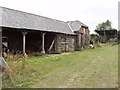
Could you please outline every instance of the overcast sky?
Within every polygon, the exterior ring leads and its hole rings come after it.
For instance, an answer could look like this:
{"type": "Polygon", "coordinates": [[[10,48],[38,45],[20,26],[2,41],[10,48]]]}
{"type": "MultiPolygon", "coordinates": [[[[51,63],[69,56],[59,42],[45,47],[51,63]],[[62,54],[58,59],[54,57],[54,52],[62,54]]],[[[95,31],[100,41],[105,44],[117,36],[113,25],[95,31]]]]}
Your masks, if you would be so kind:
{"type": "Polygon", "coordinates": [[[0,6],[6,7],[14,9],[31,13],[47,17],[63,21],[71,21],[78,20],[89,26],[90,31],[92,34],[98,24],[99,23],[100,23],[107,20],[108,19],[113,22],[112,23],[113,28],[119,29],[118,28],[118,1],[120,0],[0,0],[0,6]]]}

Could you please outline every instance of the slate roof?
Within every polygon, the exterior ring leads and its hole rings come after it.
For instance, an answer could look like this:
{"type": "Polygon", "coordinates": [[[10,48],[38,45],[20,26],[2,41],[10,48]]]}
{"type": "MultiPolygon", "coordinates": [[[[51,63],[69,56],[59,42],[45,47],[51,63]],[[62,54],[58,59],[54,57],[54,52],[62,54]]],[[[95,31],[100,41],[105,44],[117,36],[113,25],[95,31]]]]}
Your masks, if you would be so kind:
{"type": "Polygon", "coordinates": [[[2,7],[0,7],[0,15],[2,15],[2,20],[1,19],[0,17],[0,21],[2,21],[2,22],[1,24],[0,22],[0,26],[5,27],[19,28],[22,29],[36,30],[43,31],[53,32],[60,33],[71,34],[75,34],[69,27],[69,25],[65,22],[49,18],[41,16],[28,13],[16,10],[6,8],[2,7]]]}
{"type": "Polygon", "coordinates": [[[70,27],[70,28],[72,31],[76,31],[81,30],[79,29],[83,26],[84,27],[89,27],[87,26],[81,22],[77,20],[75,21],[69,21],[67,22],[70,27]]]}

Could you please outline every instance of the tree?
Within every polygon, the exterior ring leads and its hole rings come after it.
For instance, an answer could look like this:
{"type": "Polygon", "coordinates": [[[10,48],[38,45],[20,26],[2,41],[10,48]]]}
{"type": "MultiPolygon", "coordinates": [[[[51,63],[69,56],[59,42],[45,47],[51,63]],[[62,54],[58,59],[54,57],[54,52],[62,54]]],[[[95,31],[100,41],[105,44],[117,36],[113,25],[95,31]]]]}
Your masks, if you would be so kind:
{"type": "Polygon", "coordinates": [[[96,41],[96,42],[100,40],[100,37],[96,34],[92,34],[90,35],[91,39],[91,40],[96,41]]]}
{"type": "Polygon", "coordinates": [[[102,24],[98,24],[98,26],[96,26],[96,30],[113,30],[112,26],[112,22],[108,20],[105,22],[100,23],[102,24]]]}

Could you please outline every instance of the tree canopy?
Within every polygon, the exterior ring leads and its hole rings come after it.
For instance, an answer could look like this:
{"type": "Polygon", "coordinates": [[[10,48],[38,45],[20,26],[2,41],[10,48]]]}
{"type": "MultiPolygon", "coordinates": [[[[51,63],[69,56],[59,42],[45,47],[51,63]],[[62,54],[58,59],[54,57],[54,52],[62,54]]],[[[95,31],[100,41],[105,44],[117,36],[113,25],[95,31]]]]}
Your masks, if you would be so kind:
{"type": "Polygon", "coordinates": [[[90,35],[91,39],[91,40],[96,41],[100,40],[100,37],[96,34],[92,34],[90,35]]]}
{"type": "Polygon", "coordinates": [[[100,23],[102,24],[98,24],[98,26],[96,26],[96,30],[114,30],[114,28],[112,28],[112,22],[108,20],[105,22],[100,23]]]}

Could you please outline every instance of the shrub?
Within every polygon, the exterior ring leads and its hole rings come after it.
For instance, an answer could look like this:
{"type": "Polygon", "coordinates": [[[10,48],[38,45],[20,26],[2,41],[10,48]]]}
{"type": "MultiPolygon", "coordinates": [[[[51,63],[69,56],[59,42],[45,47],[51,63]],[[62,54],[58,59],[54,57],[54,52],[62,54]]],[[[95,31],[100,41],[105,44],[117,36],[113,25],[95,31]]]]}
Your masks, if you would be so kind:
{"type": "Polygon", "coordinates": [[[80,48],[76,48],[75,51],[82,51],[82,49],[80,48]]]}
{"type": "Polygon", "coordinates": [[[118,42],[118,39],[116,38],[112,38],[108,41],[112,43],[114,42],[118,42]]]}
{"type": "Polygon", "coordinates": [[[47,54],[61,54],[61,52],[59,51],[51,51],[47,54]]]}
{"type": "Polygon", "coordinates": [[[40,52],[33,52],[32,55],[35,56],[43,56],[44,54],[40,52]]]}

